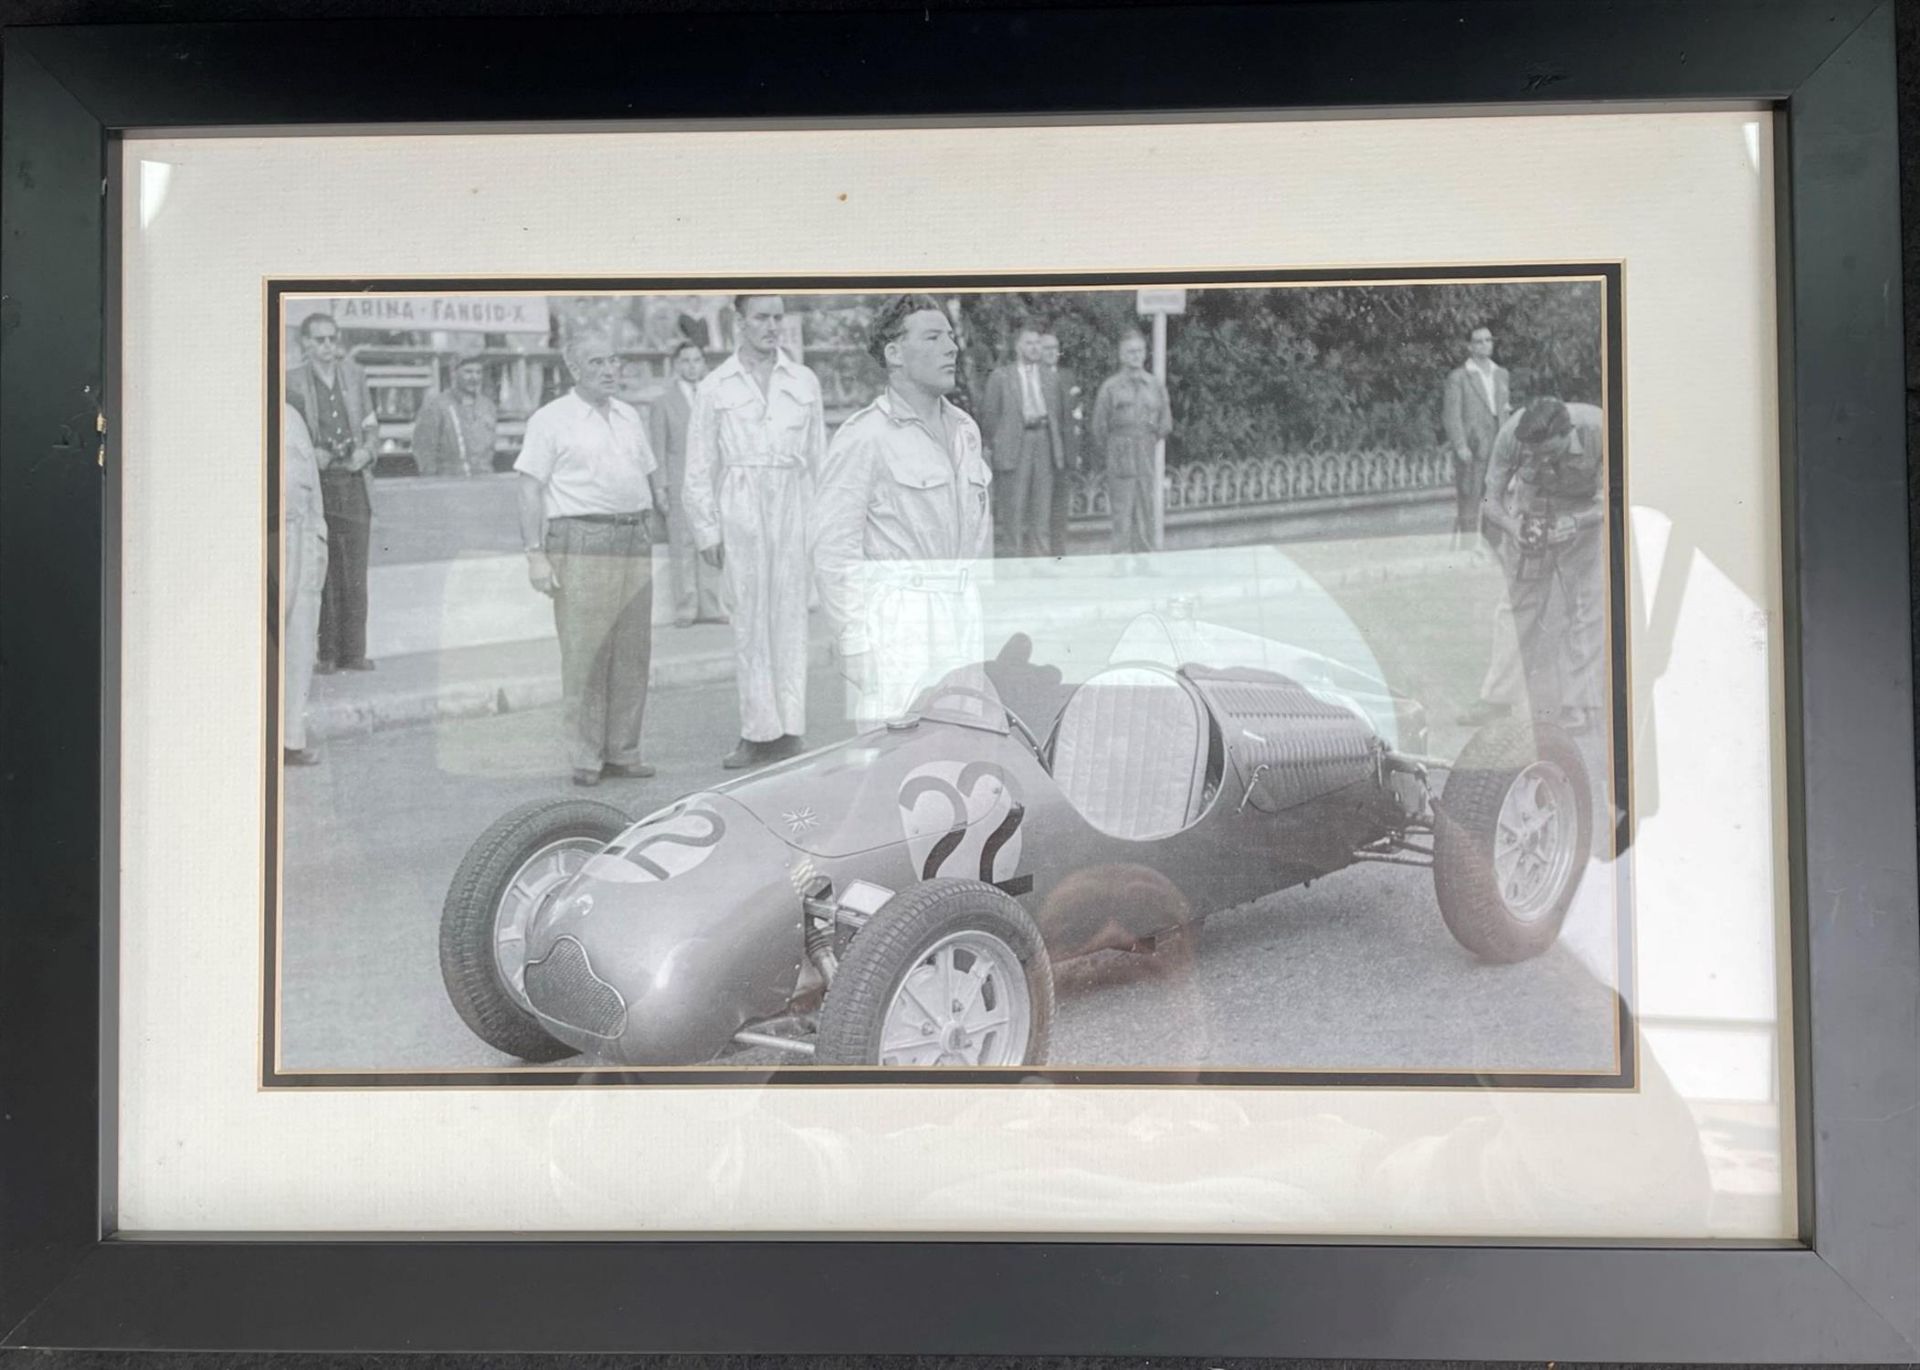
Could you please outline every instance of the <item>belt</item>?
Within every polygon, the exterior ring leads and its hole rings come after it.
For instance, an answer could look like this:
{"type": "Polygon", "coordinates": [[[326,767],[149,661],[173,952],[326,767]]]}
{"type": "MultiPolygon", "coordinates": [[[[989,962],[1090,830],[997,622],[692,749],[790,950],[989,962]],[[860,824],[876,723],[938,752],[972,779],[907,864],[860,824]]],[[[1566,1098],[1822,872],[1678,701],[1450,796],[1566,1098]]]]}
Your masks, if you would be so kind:
{"type": "Polygon", "coordinates": [[[628,526],[643,523],[647,517],[647,510],[631,513],[599,513],[565,516],[557,516],[550,522],[579,522],[628,526]]]}
{"type": "Polygon", "coordinates": [[[1047,416],[1043,416],[1037,419],[1026,420],[1024,424],[1024,428],[1029,431],[1046,428],[1049,424],[1049,420],[1047,416]]]}
{"type": "MultiPolygon", "coordinates": [[[[936,593],[966,590],[969,579],[969,569],[963,568],[949,572],[934,572],[882,573],[877,577],[885,584],[904,589],[936,593]]],[[[877,563],[868,563],[871,567],[877,563]]]]}

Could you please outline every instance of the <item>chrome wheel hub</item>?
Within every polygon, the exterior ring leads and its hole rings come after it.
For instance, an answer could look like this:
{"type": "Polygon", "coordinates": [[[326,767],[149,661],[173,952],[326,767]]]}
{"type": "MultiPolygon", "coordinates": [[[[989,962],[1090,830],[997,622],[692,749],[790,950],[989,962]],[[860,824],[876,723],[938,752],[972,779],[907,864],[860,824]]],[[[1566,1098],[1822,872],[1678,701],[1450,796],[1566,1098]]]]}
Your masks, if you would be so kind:
{"type": "Polygon", "coordinates": [[[503,983],[517,1003],[531,1011],[525,988],[528,937],[534,918],[550,897],[566,884],[604,844],[589,838],[564,838],[542,847],[523,863],[503,893],[495,912],[493,947],[496,968],[503,983]]]}
{"type": "Polygon", "coordinates": [[[1577,840],[1577,800],[1570,777],[1558,766],[1544,759],[1531,764],[1517,775],[1506,793],[1496,821],[1493,860],[1497,889],[1510,915],[1530,923],[1548,915],[1561,897],[1571,876],[1577,840]]]}
{"type": "Polygon", "coordinates": [[[964,930],[936,941],[910,969],[893,996],[882,1021],[879,1064],[890,1066],[1001,1066],[1022,1064],[1030,1038],[1032,1011],[1025,970],[1010,946],[992,933],[964,930]]]}

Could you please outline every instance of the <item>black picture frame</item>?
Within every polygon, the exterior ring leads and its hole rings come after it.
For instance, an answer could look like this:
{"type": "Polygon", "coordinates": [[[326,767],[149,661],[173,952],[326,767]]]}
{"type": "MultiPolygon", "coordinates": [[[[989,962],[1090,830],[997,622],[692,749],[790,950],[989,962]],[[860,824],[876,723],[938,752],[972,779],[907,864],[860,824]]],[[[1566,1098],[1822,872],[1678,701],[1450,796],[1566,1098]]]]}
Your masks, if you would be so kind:
{"type": "Polygon", "coordinates": [[[1285,6],[821,14],[13,29],[4,40],[5,149],[0,184],[0,664],[0,855],[10,884],[0,976],[0,1345],[146,1348],[1190,1354],[1421,1358],[1902,1362],[1920,1358],[1920,1004],[1892,6],[1875,0],[1543,0],[1326,2],[1285,6]],[[114,961],[111,872],[117,869],[115,548],[113,146],[125,130],[581,120],[985,116],[1396,107],[1421,112],[1753,100],[1772,110],[1777,151],[1791,904],[1802,1242],[1799,1246],[926,1240],[127,1239],[112,1234],[114,961]],[[565,71],[564,82],[486,78],[506,51],[519,71],[565,71]],[[655,54],[654,77],[635,86],[627,53],[655,54]]]}

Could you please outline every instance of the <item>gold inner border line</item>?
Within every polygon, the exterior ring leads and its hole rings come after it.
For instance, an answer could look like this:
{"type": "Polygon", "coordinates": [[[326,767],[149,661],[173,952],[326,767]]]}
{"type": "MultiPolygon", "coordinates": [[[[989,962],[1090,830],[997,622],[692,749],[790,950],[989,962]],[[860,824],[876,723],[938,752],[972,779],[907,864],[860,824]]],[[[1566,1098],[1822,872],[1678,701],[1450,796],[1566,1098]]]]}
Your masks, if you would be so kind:
{"type": "MultiPolygon", "coordinates": [[[[416,285],[426,278],[414,274],[356,275],[333,278],[262,278],[263,323],[277,293],[281,309],[271,321],[275,339],[285,338],[287,304],[293,301],[431,297],[458,294],[548,298],[557,295],[609,298],[641,298],[739,294],[761,288],[786,295],[888,294],[905,288],[888,282],[911,281],[921,293],[978,295],[1096,293],[1121,294],[1137,288],[1158,286],[1196,290],[1345,289],[1411,286],[1471,286],[1592,283],[1601,286],[1600,406],[1609,443],[1603,504],[1608,592],[1602,597],[1604,639],[1613,650],[1615,618],[1611,581],[1616,532],[1620,538],[1623,589],[1630,597],[1633,585],[1628,529],[1615,527],[1611,480],[1618,466],[1622,510],[1630,508],[1624,453],[1612,450],[1616,421],[1624,438],[1624,413],[1616,415],[1609,401],[1611,386],[1610,352],[1616,341],[1621,351],[1624,411],[1626,263],[1622,259],[1589,258],[1577,267],[1611,266],[1618,274],[1622,318],[1614,320],[1606,275],[1578,269],[1553,274],[1563,262],[1553,260],[1290,267],[1234,267],[1227,279],[1215,279],[1212,267],[1168,273],[1116,270],[1066,272],[1067,280],[1049,280],[1047,272],[959,271],[937,275],[912,273],[857,279],[815,272],[788,276],[702,275],[672,286],[596,288],[600,277],[581,274],[559,277],[505,273],[451,277],[433,288],[416,285]],[[302,289],[299,285],[324,281],[337,286],[386,280],[405,281],[417,288],[385,291],[302,289]],[[1298,279],[1298,273],[1322,271],[1408,272],[1402,275],[1298,279]],[[1429,274],[1450,271],[1500,271],[1535,266],[1545,269],[1533,275],[1429,274]],[[536,282],[509,289],[488,286],[462,290],[463,283],[489,280],[536,282]],[[1022,284],[946,284],[937,282],[1011,278],[1022,284]],[[1260,278],[1265,271],[1294,273],[1291,279],[1260,278]]],[[[578,1075],[613,1077],[579,1081],[572,1087],[633,1088],[647,1082],[616,1077],[668,1074],[735,1074],[739,1079],[690,1081],[665,1087],[751,1088],[826,1074],[901,1074],[901,1067],[808,1064],[801,1059],[776,1065],[734,1066],[709,1062],[688,1065],[616,1067],[581,1064],[442,1067],[334,1067],[287,1069],[280,1060],[284,1042],[285,786],[283,768],[262,777],[274,790],[277,844],[266,857],[272,863],[274,955],[272,997],[274,1077],[395,1076],[416,1080],[436,1077],[578,1075]]],[[[1187,1080],[1103,1082],[1048,1079],[1059,1088],[1129,1088],[1379,1090],[1380,1086],[1310,1078],[1318,1076],[1472,1076],[1475,1084],[1411,1083],[1396,1087],[1408,1091],[1506,1090],[1612,1094],[1639,1093],[1641,1086],[1638,1069],[1631,1086],[1566,1087],[1499,1083],[1502,1079],[1601,1078],[1608,1072],[1598,1068],[1506,1068],[1484,1071],[1466,1067],[1400,1066],[1161,1066],[1075,1064],[1037,1067],[968,1068],[955,1074],[1026,1079],[1038,1076],[1105,1074],[1189,1076],[1299,1076],[1303,1079],[1192,1082],[1187,1080]]],[[[1622,862],[1616,823],[1604,824],[1614,888],[1612,1073],[1622,1073],[1623,1007],[1637,1001],[1637,959],[1624,956],[1626,942],[1638,947],[1630,859],[1622,862]]],[[[1607,710],[1606,790],[1610,814],[1618,812],[1616,712],[1632,708],[1632,655],[1626,633],[1619,644],[1624,692],[1607,710]]],[[[263,451],[278,461],[272,447],[272,391],[283,388],[283,378],[271,374],[263,336],[263,451]]],[[[256,1090],[281,1089],[365,1091],[370,1088],[434,1088],[414,1082],[387,1086],[323,1085],[268,1085],[264,1068],[255,1070],[256,1090]]],[[[263,682],[263,709],[284,693],[284,645],[282,641],[263,682]]],[[[1003,1088],[999,1081],[964,1078],[949,1082],[889,1081],[886,1088],[1003,1088]]],[[[263,516],[270,550],[285,511],[271,507],[263,480],[263,516]]],[[[1638,1015],[1631,1016],[1636,1062],[1643,1050],[1638,1015]]],[[[1627,848],[1631,848],[1638,815],[1629,803],[1627,848]]],[[[264,605],[267,623],[280,623],[280,605],[264,605]]],[[[285,537],[280,535],[280,586],[284,596],[285,537]]],[[[256,1035],[256,1065],[264,1067],[265,1045],[256,1035]]],[[[274,745],[283,746],[285,718],[279,718],[274,745]]],[[[551,1088],[494,1083],[480,1088],[551,1088]]],[[[1631,796],[1632,755],[1625,758],[1631,796]]],[[[284,506],[283,482],[272,481],[284,506]]],[[[277,749],[268,764],[281,766],[277,749]]],[[[863,1089],[867,1085],[814,1085],[863,1089]]],[[[1608,686],[1614,689],[1614,671],[1608,670],[1608,686]]]]}

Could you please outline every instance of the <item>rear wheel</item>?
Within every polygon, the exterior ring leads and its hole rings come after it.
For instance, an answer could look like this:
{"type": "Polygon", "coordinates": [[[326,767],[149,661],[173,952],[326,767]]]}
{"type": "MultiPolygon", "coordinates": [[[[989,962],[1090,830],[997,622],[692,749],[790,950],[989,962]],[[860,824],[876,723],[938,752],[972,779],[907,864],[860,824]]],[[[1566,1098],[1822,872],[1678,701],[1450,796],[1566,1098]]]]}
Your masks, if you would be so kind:
{"type": "Polygon", "coordinates": [[[1037,928],[1018,902],[990,885],[974,881],[934,880],[893,896],[855,936],[821,1008],[815,1060],[819,1064],[987,1067],[1032,1066],[1045,1061],[1053,1003],[1053,984],[1049,960],[1037,928]]]}
{"type": "Polygon", "coordinates": [[[622,810],[594,800],[539,800],[513,810],[496,822],[472,845],[455,874],[443,908],[440,931],[440,966],[448,997],[464,1022],[488,1045],[525,1061],[544,1062],[574,1054],[576,1049],[549,1036],[531,1012],[525,993],[526,940],[533,918],[548,898],[632,821],[622,810]]]}
{"type": "Polygon", "coordinates": [[[1435,807],[1434,883],[1442,916],[1457,941],[1486,961],[1513,962],[1539,955],[1556,941],[1591,851],[1591,792],[1587,768],[1576,744],[1558,728],[1528,723],[1502,723],[1477,732],[1462,752],[1435,807]]]}

